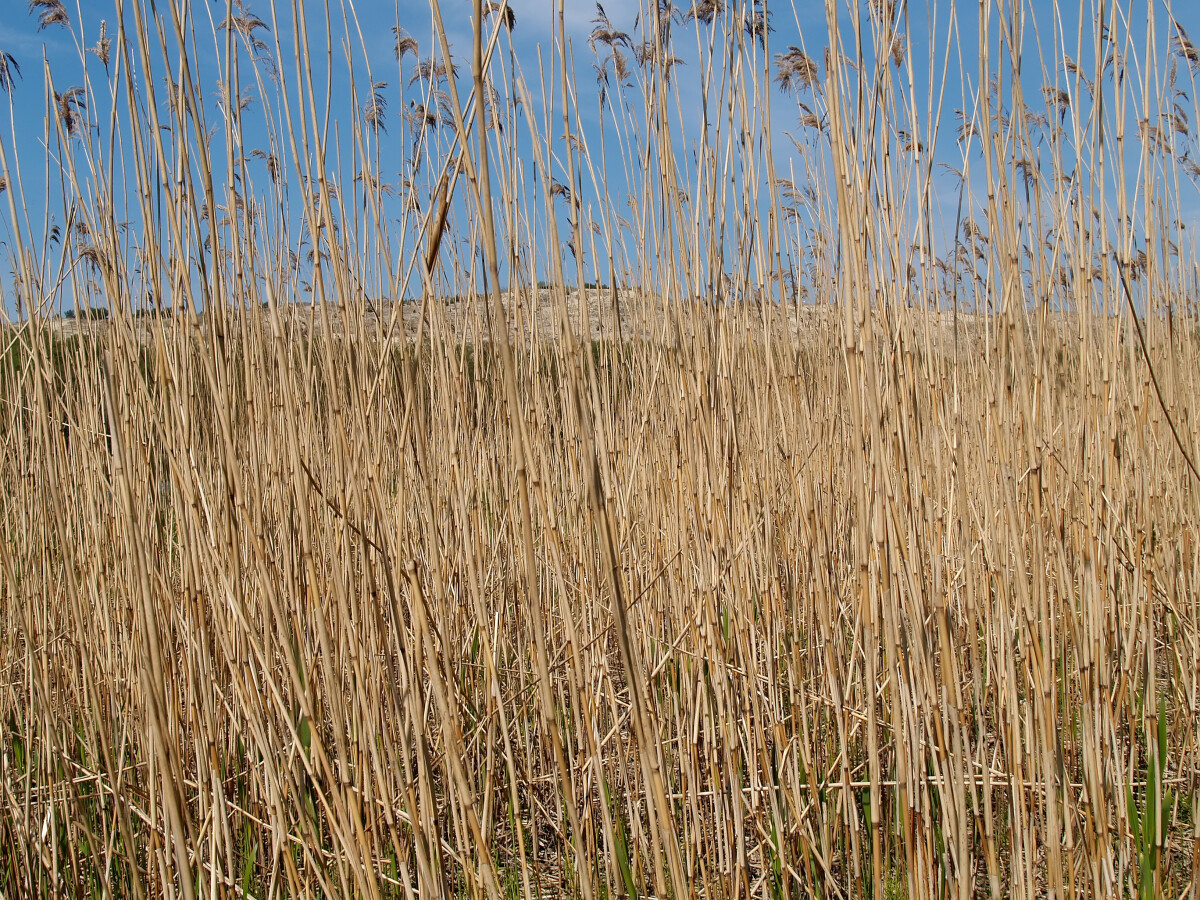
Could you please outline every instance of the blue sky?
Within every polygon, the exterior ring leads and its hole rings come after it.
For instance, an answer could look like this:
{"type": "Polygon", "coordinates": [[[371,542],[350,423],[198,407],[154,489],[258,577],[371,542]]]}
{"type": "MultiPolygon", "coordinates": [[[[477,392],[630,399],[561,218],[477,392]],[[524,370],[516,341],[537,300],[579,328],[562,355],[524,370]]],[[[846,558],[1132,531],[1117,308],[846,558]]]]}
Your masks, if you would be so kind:
{"type": "MultiPolygon", "coordinates": [[[[104,20],[115,37],[117,0],[66,0],[72,28],[51,25],[41,31],[25,0],[4,0],[6,15],[0,18],[0,52],[11,54],[22,70],[11,97],[0,96],[0,123],[11,114],[12,129],[0,124],[0,140],[11,163],[20,163],[24,192],[24,209],[35,244],[52,222],[61,223],[64,212],[55,201],[58,174],[52,158],[47,169],[47,97],[83,82],[85,64],[94,87],[105,84],[105,71],[97,55],[80,52],[95,43],[104,20]]],[[[388,136],[381,139],[385,171],[398,172],[407,149],[396,136],[403,132],[399,116],[415,95],[408,83],[411,56],[402,75],[397,71],[392,27],[400,24],[418,41],[422,57],[435,52],[429,5],[425,2],[329,0],[334,37],[330,86],[335,124],[348,132],[351,111],[338,109],[350,95],[351,78],[342,47],[348,36],[355,67],[353,80],[361,109],[373,82],[386,82],[388,136]]],[[[933,0],[909,5],[913,64],[918,86],[947,77],[938,160],[960,168],[963,159],[951,135],[951,111],[965,106],[960,87],[978,82],[978,5],[965,2],[952,22],[948,3],[933,0]],[[947,35],[955,36],[947,70],[940,63],[947,35]]],[[[1061,78],[1061,54],[1076,56],[1085,69],[1091,64],[1088,46],[1072,46],[1090,32],[1079,23],[1093,18],[1099,0],[1083,0],[1061,11],[1056,48],[1054,6],[1044,0],[1025,4],[1038,28],[1030,28],[1025,40],[1027,92],[1036,94],[1044,79],[1061,78]]],[[[539,63],[550,71],[558,5],[550,0],[510,0],[517,19],[513,39],[517,63],[537,93],[539,63]]],[[[792,0],[770,4],[774,30],[769,38],[771,55],[799,44],[820,61],[827,38],[824,1],[792,0]]],[[[582,124],[590,135],[598,126],[599,113],[587,39],[597,13],[595,2],[567,2],[564,9],[566,33],[574,54],[582,124]]],[[[196,31],[196,67],[209,104],[216,104],[221,33],[213,29],[224,19],[226,0],[190,0],[196,31]]],[[[787,133],[799,135],[797,98],[773,87],[771,126],[778,174],[785,175],[796,161],[787,133]]],[[[289,4],[267,0],[249,0],[247,7],[274,28],[262,36],[272,48],[277,36],[285,65],[297,51],[289,4]]],[[[459,87],[465,100],[470,49],[470,3],[465,0],[443,0],[443,13],[453,55],[464,63],[459,87]]],[[[1147,11],[1153,9],[1158,21],[1158,69],[1167,66],[1167,4],[1129,3],[1117,6],[1119,19],[1127,20],[1134,45],[1142,49],[1147,11]]],[[[684,117],[699,104],[698,70],[690,24],[677,25],[676,42],[684,62],[677,84],[684,117]]],[[[311,0],[305,4],[310,46],[315,52],[319,94],[327,5],[311,0]]],[[[615,27],[634,33],[638,0],[608,0],[603,7],[615,27]]],[[[1169,12],[1195,39],[1200,42],[1200,3],[1179,3],[1169,12]]],[[[940,174],[933,188],[944,215],[952,215],[959,195],[956,181],[940,174]]],[[[1200,207],[1193,190],[1183,195],[1181,217],[1200,226],[1200,207]]],[[[0,238],[12,244],[12,229],[7,204],[0,204],[0,238]]],[[[105,117],[104,97],[97,93],[88,114],[98,121],[105,117]]],[[[161,83],[168,72],[161,58],[152,77],[161,83]]],[[[602,189],[618,193],[624,187],[612,178],[602,189]]],[[[343,160],[343,177],[352,177],[353,167],[343,160]]],[[[251,128],[245,150],[257,139],[251,128]]],[[[262,107],[253,85],[248,92],[262,107]]]]}

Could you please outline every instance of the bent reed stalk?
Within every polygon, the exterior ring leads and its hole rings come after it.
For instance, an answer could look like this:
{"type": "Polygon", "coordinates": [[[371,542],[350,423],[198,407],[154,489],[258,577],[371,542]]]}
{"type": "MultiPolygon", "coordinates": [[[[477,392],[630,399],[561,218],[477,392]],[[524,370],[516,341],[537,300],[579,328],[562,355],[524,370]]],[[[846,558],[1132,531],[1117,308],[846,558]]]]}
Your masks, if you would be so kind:
{"type": "Polygon", "coordinates": [[[1200,866],[1200,551],[1197,264],[1185,211],[1195,204],[1198,51],[1168,5],[1140,11],[1105,1],[1040,17],[1005,0],[974,7],[826,3],[829,47],[777,47],[765,3],[644,4],[630,33],[599,8],[587,46],[570,41],[561,2],[537,62],[515,48],[524,4],[472,2],[472,57],[456,76],[443,8],[434,0],[432,41],[397,28],[390,74],[367,54],[376,29],[349,4],[159,5],[117,0],[113,33],[92,41],[60,2],[33,6],[79,48],[83,85],[66,89],[48,65],[45,166],[18,154],[15,125],[0,141],[13,319],[0,331],[0,895],[7,897],[914,897],[1197,897],[1200,866]],[[347,94],[326,82],[326,57],[347,74],[347,94]],[[47,222],[27,217],[44,192],[47,222]]]}

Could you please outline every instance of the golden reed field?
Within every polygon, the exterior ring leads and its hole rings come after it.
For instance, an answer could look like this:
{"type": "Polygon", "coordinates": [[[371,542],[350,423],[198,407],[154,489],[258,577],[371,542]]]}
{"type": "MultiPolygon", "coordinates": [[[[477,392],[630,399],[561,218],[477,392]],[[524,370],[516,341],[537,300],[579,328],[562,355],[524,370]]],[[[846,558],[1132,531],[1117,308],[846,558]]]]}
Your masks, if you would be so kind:
{"type": "Polygon", "coordinates": [[[1200,332],[1194,216],[1200,52],[1168,5],[1100,2],[1073,10],[1009,3],[827,5],[828,47],[787,44],[789,8],[711,0],[677,8],[655,1],[619,22],[598,8],[587,39],[569,40],[561,3],[534,66],[518,42],[535,17],[520,3],[431,3],[429,37],[396,30],[393,55],[371,61],[350,5],[119,3],[102,33],[58,0],[34,0],[32,20],[78,45],[78,88],[5,53],[0,80],[13,107],[46,80],[46,140],[30,154],[13,127],[0,138],[8,316],[0,341],[0,897],[23,897],[885,898],[1200,897],[1200,332]],[[451,66],[447,28],[469,18],[473,38],[451,66]],[[326,78],[328,54],[355,79],[343,94],[326,78]]]}

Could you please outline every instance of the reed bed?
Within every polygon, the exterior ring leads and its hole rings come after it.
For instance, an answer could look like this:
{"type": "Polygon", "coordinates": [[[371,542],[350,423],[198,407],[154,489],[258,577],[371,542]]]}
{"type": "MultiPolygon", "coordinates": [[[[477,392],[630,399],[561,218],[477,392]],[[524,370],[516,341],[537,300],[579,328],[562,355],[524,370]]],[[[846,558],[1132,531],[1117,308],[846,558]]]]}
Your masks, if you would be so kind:
{"type": "MultiPolygon", "coordinates": [[[[353,7],[313,9],[117,2],[113,25],[96,39],[58,2],[30,8],[77,43],[85,77],[76,94],[47,77],[52,190],[33,183],[38,165],[0,137],[15,314],[0,339],[0,897],[337,897],[1198,897],[1200,864],[1200,343],[1195,252],[1186,232],[1200,56],[1168,5],[1131,33],[1137,5],[1084,5],[1078,36],[1060,9],[1039,21],[1021,4],[930,9],[928,24],[901,4],[828,5],[829,48],[778,48],[763,3],[647,4],[628,34],[599,8],[587,49],[568,41],[562,3],[538,74],[512,48],[520,4],[473,2],[474,49],[454,77],[438,0],[431,41],[397,29],[393,75],[371,71],[353,7]],[[946,228],[940,162],[958,147],[956,221],[946,228]],[[331,96],[319,64],[329,51],[354,76],[350,96],[331,96]],[[45,190],[59,224],[29,222],[23,197],[45,190]],[[977,47],[935,15],[978,16],[977,47]],[[599,92],[576,83],[574,54],[594,62],[599,92]],[[911,52],[914,27],[929,29],[929,68],[911,52]],[[771,121],[798,117],[785,153],[771,121]],[[216,99],[198,73],[217,59],[216,99]]],[[[0,88],[27,89],[1,64],[0,88]]]]}

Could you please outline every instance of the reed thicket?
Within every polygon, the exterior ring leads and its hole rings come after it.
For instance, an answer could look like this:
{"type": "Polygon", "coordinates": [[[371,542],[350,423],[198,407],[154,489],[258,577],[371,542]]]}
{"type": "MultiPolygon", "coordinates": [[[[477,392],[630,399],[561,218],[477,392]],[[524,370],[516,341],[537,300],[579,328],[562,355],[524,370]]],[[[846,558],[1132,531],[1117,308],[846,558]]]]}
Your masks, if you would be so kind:
{"type": "MultiPolygon", "coordinates": [[[[1022,897],[1197,896],[1200,867],[1200,549],[1197,261],[1185,211],[1195,205],[1198,50],[1166,5],[1091,3],[1035,19],[1025,4],[931,5],[927,16],[892,0],[827,8],[830,47],[777,47],[763,3],[645,4],[634,26],[598,14],[588,47],[567,41],[562,4],[536,70],[510,43],[526,22],[520,4],[471,4],[475,46],[452,67],[438,0],[432,40],[397,31],[391,72],[369,69],[353,7],[117,2],[111,26],[96,40],[55,0],[31,7],[79,46],[86,80],[68,88],[47,67],[46,165],[1,139],[10,312],[0,364],[0,896],[143,897],[1022,897]],[[358,90],[331,96],[322,62],[330,54],[358,90]],[[56,222],[30,221],[26,199],[45,197],[56,222]]],[[[2,65],[0,85],[35,91],[32,60],[19,81],[2,65]]]]}

